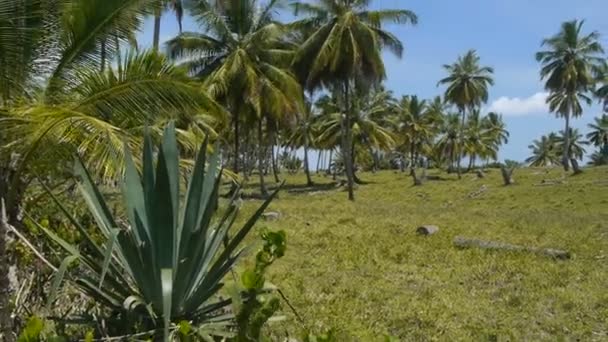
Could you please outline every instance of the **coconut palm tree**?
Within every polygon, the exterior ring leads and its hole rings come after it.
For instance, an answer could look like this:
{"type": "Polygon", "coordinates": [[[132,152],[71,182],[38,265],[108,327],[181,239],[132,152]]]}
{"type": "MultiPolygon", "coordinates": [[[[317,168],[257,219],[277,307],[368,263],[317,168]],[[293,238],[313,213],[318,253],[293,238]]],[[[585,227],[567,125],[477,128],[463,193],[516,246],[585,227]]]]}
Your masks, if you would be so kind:
{"type": "Polygon", "coordinates": [[[182,0],[156,0],[156,2],[154,5],[154,16],[153,39],[153,48],[155,51],[159,51],[160,39],[160,35],[161,17],[164,10],[169,6],[173,12],[174,11],[180,34],[182,31],[182,22],[184,13],[184,9],[182,0]]]}
{"type": "Polygon", "coordinates": [[[589,142],[600,149],[600,154],[608,155],[608,114],[604,114],[600,117],[594,118],[594,123],[588,124],[588,127],[592,130],[586,136],[589,142]]]}
{"type": "MultiPolygon", "coordinates": [[[[349,129],[353,134],[352,144],[349,148],[351,163],[355,163],[355,148],[358,144],[369,152],[373,159],[376,160],[374,149],[390,150],[394,145],[395,141],[388,122],[390,117],[393,113],[394,107],[390,99],[390,92],[380,89],[367,94],[359,93],[352,101],[352,112],[349,129]]],[[[318,101],[318,105],[322,106],[326,112],[318,117],[318,143],[324,146],[333,146],[339,143],[343,130],[344,120],[340,108],[339,94],[334,94],[334,97],[325,96],[318,101]]]]}
{"type": "Polygon", "coordinates": [[[502,145],[508,142],[509,134],[501,115],[494,112],[490,112],[481,119],[480,126],[482,134],[481,139],[484,143],[485,148],[483,149],[483,153],[477,154],[486,160],[491,159],[495,161],[497,160],[499,150],[502,145]]]}
{"type": "Polygon", "coordinates": [[[353,101],[355,80],[369,84],[379,83],[386,75],[381,53],[382,48],[388,48],[398,56],[402,55],[403,47],[398,38],[391,33],[383,29],[382,25],[388,23],[417,24],[417,17],[413,12],[406,10],[369,10],[370,0],[319,0],[312,3],[300,1],[294,2],[293,7],[296,15],[304,14],[308,17],[293,24],[293,26],[305,33],[311,32],[300,46],[295,56],[293,66],[306,89],[314,89],[323,86],[339,84],[343,99],[341,111],[344,115],[342,127],[343,131],[341,142],[346,169],[349,199],[354,200],[353,186],[354,170],[350,156],[353,139],[351,129],[352,125],[351,120],[354,114],[353,101]]]}
{"type": "Polygon", "coordinates": [[[191,7],[192,16],[201,24],[202,32],[184,32],[167,42],[167,49],[170,56],[189,68],[191,75],[204,80],[204,85],[209,94],[224,103],[232,113],[234,148],[234,172],[239,172],[239,153],[240,124],[242,115],[253,115],[257,121],[269,116],[276,122],[286,115],[294,115],[302,110],[302,91],[295,77],[287,70],[293,57],[292,46],[284,42],[285,31],[283,26],[275,21],[273,17],[278,1],[274,0],[263,4],[256,0],[217,0],[214,5],[204,1],[197,2],[191,7]]]}
{"type": "MultiPolygon", "coordinates": [[[[592,103],[589,95],[595,85],[594,72],[600,68],[603,62],[602,55],[604,51],[599,41],[599,33],[596,31],[586,34],[582,32],[584,21],[575,20],[562,23],[560,31],[552,37],[543,40],[542,45],[545,49],[536,53],[536,58],[542,67],[540,72],[541,78],[546,81],[545,88],[551,93],[547,100],[551,111],[565,120],[565,132],[570,131],[570,117],[575,118],[583,114],[582,102],[588,104],[592,103]]],[[[565,172],[569,170],[568,148],[569,142],[566,134],[564,144],[562,162],[565,172]]]]}
{"type": "Polygon", "coordinates": [[[291,130],[290,135],[287,141],[287,145],[296,148],[303,148],[304,152],[304,169],[307,181],[307,186],[311,186],[314,185],[310,175],[309,158],[309,149],[316,144],[317,135],[318,136],[316,123],[319,117],[310,103],[306,103],[306,108],[299,117],[295,127],[291,130]]]}
{"type": "Polygon", "coordinates": [[[599,166],[608,165],[608,155],[606,155],[600,152],[595,152],[591,155],[590,156],[590,160],[588,164],[594,166],[599,166]]]}
{"type": "Polygon", "coordinates": [[[560,160],[557,152],[557,137],[554,132],[550,134],[541,136],[540,140],[534,140],[532,144],[527,147],[532,150],[532,155],[525,160],[530,166],[537,167],[541,167],[550,166],[554,165],[559,164],[560,160]]]}
{"type": "Polygon", "coordinates": [[[457,167],[458,177],[461,178],[460,162],[465,152],[463,146],[466,115],[466,109],[472,110],[480,107],[481,103],[486,103],[488,99],[488,86],[493,85],[493,68],[485,66],[480,66],[480,59],[475,50],[470,50],[458,59],[456,62],[452,64],[443,66],[448,75],[447,77],[440,80],[438,84],[443,85],[447,85],[444,96],[445,100],[457,107],[461,115],[460,148],[459,156],[457,160],[457,167]]]}
{"type": "MultiPolygon", "coordinates": [[[[460,113],[448,113],[445,117],[441,128],[441,132],[435,148],[434,150],[444,155],[449,160],[448,171],[452,173],[459,149],[459,139],[461,128],[460,113]]],[[[435,159],[439,160],[442,158],[437,158],[435,159]]]]}
{"type": "MultiPolygon", "coordinates": [[[[586,152],[584,146],[589,144],[587,141],[583,140],[583,134],[579,132],[577,128],[570,128],[567,135],[564,131],[560,131],[556,139],[558,154],[566,155],[574,164],[574,160],[582,160],[585,153],[586,152]],[[568,149],[565,154],[563,151],[564,149],[568,149]]],[[[576,165],[572,165],[577,173],[581,171],[576,169],[576,165]]]]}
{"type": "Polygon", "coordinates": [[[416,167],[416,163],[424,148],[430,146],[434,138],[440,127],[441,114],[442,109],[435,98],[432,104],[425,100],[419,100],[417,96],[403,96],[399,103],[398,112],[395,118],[396,129],[397,133],[401,139],[404,152],[409,153],[410,159],[410,166],[412,170],[416,167]]]}

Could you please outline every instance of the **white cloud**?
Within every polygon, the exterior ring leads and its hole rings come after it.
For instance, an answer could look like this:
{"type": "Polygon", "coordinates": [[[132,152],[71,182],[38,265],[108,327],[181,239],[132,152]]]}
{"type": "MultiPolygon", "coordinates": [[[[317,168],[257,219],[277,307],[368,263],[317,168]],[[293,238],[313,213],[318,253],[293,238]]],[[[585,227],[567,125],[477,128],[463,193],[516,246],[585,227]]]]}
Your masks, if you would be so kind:
{"type": "Polygon", "coordinates": [[[527,98],[511,97],[501,97],[492,102],[488,110],[503,114],[506,116],[522,116],[532,114],[544,114],[549,111],[546,99],[549,93],[543,92],[539,92],[527,98]]]}

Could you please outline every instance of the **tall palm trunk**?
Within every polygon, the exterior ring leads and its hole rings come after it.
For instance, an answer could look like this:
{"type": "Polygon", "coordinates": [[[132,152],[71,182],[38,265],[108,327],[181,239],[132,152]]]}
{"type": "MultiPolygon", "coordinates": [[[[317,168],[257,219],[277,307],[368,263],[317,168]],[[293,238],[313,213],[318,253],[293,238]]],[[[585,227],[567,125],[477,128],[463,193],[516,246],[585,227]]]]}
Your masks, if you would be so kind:
{"type": "Polygon", "coordinates": [[[323,155],[323,150],[318,150],[317,158],[316,173],[318,174],[320,172],[321,162],[323,155]]]}
{"type": "Polygon", "coordinates": [[[14,185],[13,179],[15,176],[15,163],[11,162],[6,162],[6,166],[0,166],[0,341],[7,342],[11,342],[15,341],[13,334],[13,321],[11,315],[10,296],[9,263],[7,251],[6,240],[9,225],[16,227],[21,227],[19,215],[24,192],[28,183],[19,178],[14,185]],[[15,185],[14,191],[8,191],[15,185]]]}
{"type": "Polygon", "coordinates": [[[414,176],[412,175],[414,174],[416,165],[415,160],[415,145],[413,141],[410,145],[410,176],[414,176]]]}
{"type": "Polygon", "coordinates": [[[308,155],[308,149],[309,145],[308,136],[308,127],[306,127],[306,131],[304,133],[304,170],[306,175],[307,181],[307,186],[312,186],[313,184],[310,174],[309,160],[308,155]]]}
{"type": "Polygon", "coordinates": [[[160,34],[161,18],[162,12],[162,8],[161,10],[162,5],[159,0],[158,7],[155,11],[154,21],[153,36],[153,47],[154,51],[159,52],[160,34]]]}
{"type": "Polygon", "coordinates": [[[260,182],[260,186],[261,196],[265,198],[269,195],[265,184],[264,175],[264,162],[266,158],[265,144],[263,137],[263,131],[262,127],[263,123],[263,119],[261,117],[258,122],[258,140],[259,144],[258,149],[258,169],[260,182]]]}
{"type": "Polygon", "coordinates": [[[476,158],[474,154],[473,153],[470,157],[468,168],[468,171],[470,171],[474,168],[475,164],[475,158],[476,158]]]}
{"type": "MultiPolygon", "coordinates": [[[[8,228],[2,220],[0,223],[0,338],[3,341],[14,341],[12,333],[12,324],[10,304],[10,296],[9,265],[6,247],[6,239],[8,231],[8,228]]],[[[6,194],[0,194],[0,197],[4,196],[6,194]]]]}
{"type": "Polygon", "coordinates": [[[368,150],[372,158],[372,173],[377,173],[375,172],[379,169],[379,165],[377,154],[374,150],[371,144],[368,143],[368,150]]]}
{"type": "Polygon", "coordinates": [[[275,140],[276,134],[272,132],[272,137],[270,140],[272,144],[271,147],[271,165],[274,178],[276,183],[280,183],[280,179],[278,175],[279,172],[278,167],[277,157],[278,151],[275,154],[276,142],[276,138],[275,140]]]}
{"type": "Polygon", "coordinates": [[[333,148],[331,148],[329,152],[329,156],[327,166],[327,172],[326,172],[328,175],[331,174],[332,163],[333,157],[333,148]]]}
{"type": "Polygon", "coordinates": [[[350,88],[349,79],[344,82],[344,107],[345,111],[343,120],[341,120],[342,126],[342,146],[345,169],[347,179],[348,197],[349,200],[354,201],[354,178],[353,161],[351,153],[352,137],[350,117],[351,115],[349,101],[349,86],[350,88]]]}
{"type": "Polygon", "coordinates": [[[457,162],[457,171],[458,179],[462,179],[461,170],[461,161],[464,157],[464,136],[465,126],[466,112],[465,107],[461,108],[461,113],[462,117],[460,130],[459,149],[458,157],[457,162]]]}
{"type": "Polygon", "coordinates": [[[569,158],[570,152],[569,154],[570,146],[570,134],[569,130],[570,128],[570,124],[569,120],[570,118],[570,114],[569,112],[565,114],[565,124],[564,145],[562,159],[562,164],[564,168],[564,169],[567,173],[569,170],[569,158]]]}
{"type": "Polygon", "coordinates": [[[239,156],[240,152],[239,147],[240,149],[239,138],[239,124],[238,115],[236,111],[233,115],[234,138],[234,155],[233,168],[233,172],[237,174],[239,173],[239,156]]]}

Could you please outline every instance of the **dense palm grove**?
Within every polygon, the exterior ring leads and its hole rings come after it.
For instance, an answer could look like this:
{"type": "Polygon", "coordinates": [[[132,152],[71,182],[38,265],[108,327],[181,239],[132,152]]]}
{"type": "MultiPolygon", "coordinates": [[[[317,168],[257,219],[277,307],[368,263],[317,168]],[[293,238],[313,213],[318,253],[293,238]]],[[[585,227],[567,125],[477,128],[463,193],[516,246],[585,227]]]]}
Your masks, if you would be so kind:
{"type": "MultiPolygon", "coordinates": [[[[396,96],[382,85],[387,73],[381,56],[385,49],[401,58],[404,43],[384,27],[388,24],[416,25],[417,15],[405,9],[371,10],[369,0],[326,0],[294,2],[248,0],[183,1],[143,0],[0,0],[0,106],[1,144],[0,193],[3,203],[3,222],[0,232],[0,337],[11,342],[33,312],[14,313],[14,293],[9,292],[7,230],[17,235],[57,275],[51,287],[56,293],[63,278],[86,295],[83,303],[96,307],[78,318],[99,324],[84,330],[89,338],[143,333],[179,339],[225,336],[241,341],[259,340],[261,326],[276,310],[274,300],[255,299],[264,289],[263,270],[282,253],[281,233],[268,232],[263,238],[267,242],[255,268],[243,279],[241,311],[230,309],[231,300],[208,303],[220,291],[221,283],[241,252],[236,249],[268,202],[241,230],[227,237],[237,210],[220,215],[218,227],[210,229],[222,181],[234,185],[227,196],[238,193],[238,184],[258,176],[261,198],[272,199],[268,183],[281,183],[281,172],[303,169],[310,187],[314,165],[344,179],[350,201],[355,199],[355,183],[364,183],[356,173],[394,167],[409,171],[417,181],[417,169],[436,168],[459,174],[497,162],[500,148],[510,136],[500,113],[483,111],[493,83],[493,68],[484,65],[473,49],[444,66],[445,77],[437,82],[444,94],[427,100],[414,95],[396,96]],[[72,215],[68,221],[79,229],[77,237],[60,234],[30,215],[42,192],[71,194],[81,188],[91,213],[87,218],[103,227],[94,234],[72,215]],[[116,211],[104,202],[97,187],[116,189],[125,174],[128,223],[113,217],[116,211]],[[164,43],[160,43],[160,17],[166,13],[177,16],[181,33],[164,43]],[[136,35],[146,17],[154,17],[153,49],[137,49],[136,35]],[[182,220],[179,215],[180,165],[191,176],[182,220]],[[170,206],[168,226],[183,234],[171,237],[156,223],[156,211],[170,206]],[[187,14],[199,24],[198,32],[182,32],[181,19],[187,14]],[[27,242],[39,237],[31,231],[44,231],[52,245],[27,242]],[[81,275],[66,276],[76,259],[81,260],[81,275]],[[294,22],[280,22],[281,10],[294,11],[294,22]],[[156,266],[149,276],[137,271],[147,261],[156,266]],[[174,239],[170,251],[162,248],[156,239],[174,239]],[[189,264],[191,253],[201,258],[201,264],[189,264]],[[129,234],[116,228],[139,227],[129,234]],[[187,244],[197,239],[210,244],[187,244]],[[76,171],[72,168],[74,156],[78,157],[76,171]],[[197,177],[207,167],[206,177],[197,177]]],[[[592,165],[608,164],[608,115],[596,118],[586,134],[570,127],[570,119],[583,115],[585,105],[595,100],[608,101],[608,68],[597,32],[584,33],[583,21],[565,22],[558,34],[543,41],[538,57],[551,111],[565,120],[565,130],[542,137],[529,145],[533,155],[525,161],[532,166],[562,165],[581,173],[578,163],[587,154],[585,144],[597,147],[591,158],[592,165]]],[[[27,303],[51,318],[54,295],[46,294],[49,304],[27,303]]],[[[60,206],[60,211],[73,215],[76,209],[60,206]]],[[[73,331],[58,323],[64,333],[73,331]]]]}

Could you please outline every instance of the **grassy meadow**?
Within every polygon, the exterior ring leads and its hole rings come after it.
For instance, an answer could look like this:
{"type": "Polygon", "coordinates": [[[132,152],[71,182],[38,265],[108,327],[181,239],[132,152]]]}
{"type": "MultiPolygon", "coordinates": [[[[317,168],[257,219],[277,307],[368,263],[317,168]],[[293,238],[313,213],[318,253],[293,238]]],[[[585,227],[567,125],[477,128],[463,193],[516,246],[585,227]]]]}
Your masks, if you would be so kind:
{"type": "MultiPolygon", "coordinates": [[[[561,169],[517,169],[514,175],[516,185],[503,187],[499,170],[490,170],[482,180],[468,173],[459,181],[452,175],[430,171],[442,178],[414,188],[408,174],[390,171],[360,174],[361,178],[370,183],[357,188],[355,203],[346,201],[346,191],[328,185],[332,178],[316,175],[314,180],[318,187],[305,192],[299,185],[305,183],[303,175],[288,176],[285,188],[268,209],[282,213],[279,221],[261,222],[257,226],[287,231],[288,253],[271,268],[271,281],[280,287],[302,318],[301,324],[284,304],[283,310],[288,319],[270,327],[277,336],[293,335],[305,329],[319,332],[335,328],[341,341],[377,341],[390,335],[401,340],[430,341],[464,340],[487,341],[608,341],[608,167],[587,169],[582,175],[565,176],[561,169]],[[531,246],[567,249],[573,254],[571,260],[561,261],[531,254],[456,248],[451,244],[455,235],[531,246]],[[416,235],[416,226],[433,223],[441,228],[439,233],[427,237],[416,235]],[[539,186],[544,180],[558,180],[564,178],[558,184],[539,186]]],[[[244,212],[253,211],[259,201],[245,201],[244,212]]]]}

